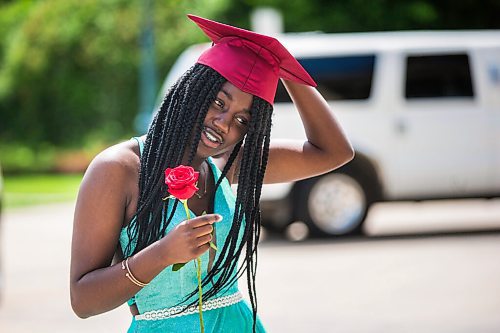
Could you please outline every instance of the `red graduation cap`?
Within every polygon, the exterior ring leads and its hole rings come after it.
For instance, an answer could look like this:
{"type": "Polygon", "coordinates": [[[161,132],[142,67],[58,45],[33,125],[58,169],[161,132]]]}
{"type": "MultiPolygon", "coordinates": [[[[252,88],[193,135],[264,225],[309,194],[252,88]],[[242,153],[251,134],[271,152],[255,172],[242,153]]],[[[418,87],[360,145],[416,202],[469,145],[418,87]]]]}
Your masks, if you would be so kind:
{"type": "Polygon", "coordinates": [[[273,104],[279,78],[290,80],[315,87],[316,83],[299,63],[277,39],[250,31],[217,22],[193,15],[187,16],[196,23],[213,42],[213,46],[202,54],[197,62],[208,66],[214,69],[241,90],[259,97],[273,104]]]}

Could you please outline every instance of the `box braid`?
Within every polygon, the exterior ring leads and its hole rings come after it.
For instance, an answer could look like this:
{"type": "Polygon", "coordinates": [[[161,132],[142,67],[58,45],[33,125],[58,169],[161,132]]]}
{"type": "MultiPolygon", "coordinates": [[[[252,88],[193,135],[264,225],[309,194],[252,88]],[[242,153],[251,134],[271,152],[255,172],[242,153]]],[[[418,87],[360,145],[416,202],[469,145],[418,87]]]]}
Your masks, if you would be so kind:
{"type": "MultiPolygon", "coordinates": [[[[168,92],[148,131],[141,162],[139,181],[139,198],[136,219],[127,230],[130,241],[125,252],[127,257],[133,255],[164,236],[178,203],[174,200],[172,213],[165,219],[165,213],[171,200],[161,201],[168,191],[164,182],[164,170],[168,167],[172,168],[182,163],[183,154],[190,142],[188,164],[192,162],[197,150],[205,117],[209,108],[226,80],[217,72],[209,67],[197,63],[181,77],[168,92]]],[[[217,259],[203,281],[203,287],[211,282],[211,287],[203,295],[204,300],[211,298],[223,289],[232,285],[246,270],[248,287],[253,314],[255,331],[257,307],[255,283],[257,260],[257,246],[260,236],[260,208],[259,203],[262,185],[268,159],[271,126],[272,106],[262,99],[254,96],[250,112],[251,117],[244,142],[236,144],[215,186],[214,195],[242,148],[242,155],[239,167],[238,187],[233,220],[230,231],[217,259]],[[244,247],[245,253],[243,262],[234,274],[244,247]]],[[[184,303],[198,293],[197,289],[185,297],[184,303]]],[[[196,305],[199,300],[194,300],[185,307],[196,305]]]]}

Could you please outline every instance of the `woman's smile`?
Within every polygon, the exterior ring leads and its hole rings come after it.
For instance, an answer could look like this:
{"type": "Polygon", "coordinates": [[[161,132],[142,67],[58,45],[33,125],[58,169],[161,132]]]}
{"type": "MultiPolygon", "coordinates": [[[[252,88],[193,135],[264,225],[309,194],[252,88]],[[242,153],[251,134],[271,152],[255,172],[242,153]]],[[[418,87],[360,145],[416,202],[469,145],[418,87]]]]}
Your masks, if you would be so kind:
{"type": "Polygon", "coordinates": [[[201,142],[206,146],[215,149],[220,147],[224,142],[224,138],[220,135],[214,130],[208,127],[204,127],[201,134],[201,142]]]}

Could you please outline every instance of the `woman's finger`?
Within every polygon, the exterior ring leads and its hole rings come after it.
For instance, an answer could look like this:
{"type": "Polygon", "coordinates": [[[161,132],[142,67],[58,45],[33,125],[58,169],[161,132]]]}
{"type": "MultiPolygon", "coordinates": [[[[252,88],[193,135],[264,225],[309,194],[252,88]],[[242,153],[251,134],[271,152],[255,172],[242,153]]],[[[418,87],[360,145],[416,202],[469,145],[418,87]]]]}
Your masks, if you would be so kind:
{"type": "Polygon", "coordinates": [[[222,216],[218,214],[207,214],[202,216],[201,216],[187,220],[187,224],[192,227],[195,228],[206,225],[212,224],[216,222],[218,222],[222,220],[222,216]]]}
{"type": "Polygon", "coordinates": [[[207,251],[210,247],[210,245],[206,243],[198,247],[196,253],[197,251],[197,257],[198,257],[207,251]]]}
{"type": "Polygon", "coordinates": [[[213,230],[213,226],[211,225],[204,225],[200,227],[198,227],[193,229],[193,235],[196,237],[200,237],[209,234],[211,234],[213,230]]]}
{"type": "Polygon", "coordinates": [[[198,248],[199,247],[211,241],[212,240],[212,236],[209,234],[207,235],[206,235],[199,237],[196,240],[198,248]]]}

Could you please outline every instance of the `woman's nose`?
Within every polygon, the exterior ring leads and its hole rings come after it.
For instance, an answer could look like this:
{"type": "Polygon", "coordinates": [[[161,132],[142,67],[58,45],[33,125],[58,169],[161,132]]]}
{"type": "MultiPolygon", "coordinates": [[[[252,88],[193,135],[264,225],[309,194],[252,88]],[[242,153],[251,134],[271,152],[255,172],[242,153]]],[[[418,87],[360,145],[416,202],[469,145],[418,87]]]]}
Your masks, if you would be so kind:
{"type": "Polygon", "coordinates": [[[216,117],[214,118],[213,123],[215,127],[223,133],[226,134],[229,132],[230,124],[230,116],[227,111],[223,113],[221,113],[216,117]]]}

